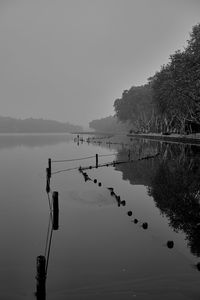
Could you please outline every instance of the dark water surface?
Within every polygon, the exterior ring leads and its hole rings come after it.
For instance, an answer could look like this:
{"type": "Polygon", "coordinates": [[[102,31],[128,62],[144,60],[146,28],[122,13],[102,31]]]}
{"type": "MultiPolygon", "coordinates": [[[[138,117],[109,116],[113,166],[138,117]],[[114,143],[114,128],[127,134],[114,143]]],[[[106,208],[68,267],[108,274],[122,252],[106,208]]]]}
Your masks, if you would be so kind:
{"type": "MultiPolygon", "coordinates": [[[[173,299],[200,299],[200,290],[199,286],[200,274],[195,266],[200,261],[200,148],[196,146],[162,143],[144,140],[123,140],[124,144],[117,144],[120,138],[98,139],[103,143],[75,143],[73,135],[0,135],[0,187],[1,195],[0,224],[0,299],[56,299],[60,300],[127,299],[173,299]],[[45,249],[50,213],[47,195],[45,190],[46,180],[45,170],[49,156],[54,160],[70,159],[93,156],[97,153],[102,155],[113,154],[113,156],[103,156],[99,159],[100,163],[116,160],[127,161],[129,148],[131,151],[131,158],[134,162],[99,168],[86,171],[90,177],[102,183],[101,187],[91,181],[85,182],[83,176],[76,170],[58,173],[52,176],[51,189],[59,192],[59,229],[52,232],[52,238],[46,284],[46,297],[35,296],[36,286],[36,256],[45,254],[45,249]],[[116,194],[126,201],[126,206],[119,206],[107,187],[113,187],[116,194]],[[137,161],[138,158],[155,155],[161,153],[154,158],[137,161]],[[175,243],[171,250],[166,246],[169,239],[175,243]],[[142,228],[143,222],[148,222],[147,230],[142,228]],[[127,211],[133,211],[132,217],[127,215],[127,211]],[[134,219],[139,221],[136,225],[134,219]]],[[[75,167],[95,165],[95,157],[86,160],[52,164],[52,172],[75,167]]]]}

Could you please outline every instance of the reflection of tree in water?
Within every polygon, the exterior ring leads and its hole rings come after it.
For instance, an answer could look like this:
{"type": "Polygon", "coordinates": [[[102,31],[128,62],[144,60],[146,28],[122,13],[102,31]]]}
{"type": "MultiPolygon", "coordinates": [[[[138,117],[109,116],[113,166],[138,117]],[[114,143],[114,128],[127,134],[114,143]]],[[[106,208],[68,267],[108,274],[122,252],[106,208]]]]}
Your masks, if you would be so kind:
{"type": "Polygon", "coordinates": [[[200,234],[200,206],[199,202],[200,198],[200,192],[199,183],[200,169],[199,164],[200,160],[196,154],[198,154],[198,148],[190,146],[179,146],[177,147],[168,147],[169,149],[166,154],[166,159],[160,162],[160,164],[156,174],[153,178],[149,190],[149,194],[153,197],[157,207],[161,210],[161,212],[167,216],[169,220],[169,225],[173,227],[175,231],[181,230],[185,232],[187,240],[193,254],[200,256],[200,242],[199,238],[200,234]]]}
{"type": "MultiPolygon", "coordinates": [[[[131,159],[135,161],[133,163],[121,164],[115,166],[116,170],[121,171],[124,180],[129,180],[131,184],[141,184],[147,186],[151,185],[151,178],[156,174],[157,168],[159,164],[159,158],[158,156],[153,159],[145,160],[137,160],[143,157],[156,155],[159,151],[160,153],[161,144],[150,141],[144,140],[134,140],[132,144],[131,153],[131,159]]],[[[121,149],[118,153],[116,160],[122,161],[127,160],[127,156],[128,150],[126,149],[121,149]]]]}
{"type": "MultiPolygon", "coordinates": [[[[129,180],[131,184],[140,184],[148,186],[149,195],[153,197],[156,205],[164,215],[166,215],[169,220],[169,225],[176,231],[184,231],[190,248],[192,253],[200,257],[200,186],[199,182],[200,174],[200,157],[199,159],[200,147],[185,145],[161,143],[147,142],[147,144],[142,143],[142,156],[148,155],[150,151],[159,151],[161,155],[153,159],[139,161],[129,164],[116,165],[116,169],[121,171],[123,174],[123,179],[129,180]]],[[[118,155],[117,159],[121,159],[124,155],[123,149],[118,155]]]]}

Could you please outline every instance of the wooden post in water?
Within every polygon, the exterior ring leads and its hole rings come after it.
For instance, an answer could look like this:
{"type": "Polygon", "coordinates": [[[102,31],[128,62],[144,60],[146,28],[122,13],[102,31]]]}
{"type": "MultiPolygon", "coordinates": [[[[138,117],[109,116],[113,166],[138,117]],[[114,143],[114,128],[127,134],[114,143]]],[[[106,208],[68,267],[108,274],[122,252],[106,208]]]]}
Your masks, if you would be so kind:
{"type": "Polygon", "coordinates": [[[58,230],[59,226],[59,208],[58,193],[57,191],[54,191],[52,195],[53,209],[53,230],[58,230]]]}
{"type": "Polygon", "coordinates": [[[128,159],[130,162],[131,154],[130,150],[129,148],[128,155],[128,159]]]}
{"type": "Polygon", "coordinates": [[[51,179],[51,174],[52,170],[51,165],[51,159],[49,157],[48,162],[49,176],[51,179]]]}
{"type": "Polygon", "coordinates": [[[50,191],[50,181],[49,172],[49,168],[46,168],[46,192],[49,193],[50,191]]]}
{"type": "Polygon", "coordinates": [[[98,154],[96,154],[96,168],[98,168],[98,154]]]}
{"type": "Polygon", "coordinates": [[[36,289],[36,293],[37,299],[45,300],[46,298],[46,270],[45,272],[46,265],[46,261],[45,256],[44,256],[41,255],[37,257],[37,266],[36,264],[37,272],[36,278],[37,282],[36,289]]]}

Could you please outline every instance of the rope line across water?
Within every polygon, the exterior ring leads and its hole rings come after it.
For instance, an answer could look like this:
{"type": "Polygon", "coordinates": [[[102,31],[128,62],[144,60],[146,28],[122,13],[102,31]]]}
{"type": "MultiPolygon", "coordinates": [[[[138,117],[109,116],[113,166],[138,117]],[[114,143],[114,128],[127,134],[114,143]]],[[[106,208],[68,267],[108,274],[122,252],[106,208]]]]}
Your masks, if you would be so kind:
{"type": "Polygon", "coordinates": [[[87,159],[93,158],[96,156],[88,156],[90,157],[86,157],[74,159],[60,160],[52,160],[52,163],[69,162],[76,161],[87,159]]]}
{"type": "Polygon", "coordinates": [[[75,170],[76,170],[80,167],[76,167],[72,168],[64,169],[53,172],[52,171],[52,175],[53,175],[64,172],[75,170]]]}
{"type": "MultiPolygon", "coordinates": [[[[80,158],[69,159],[61,160],[52,160],[52,164],[53,163],[69,162],[78,161],[88,159],[95,158],[96,156],[97,155],[93,155],[93,156],[84,157],[80,158]]],[[[117,154],[118,153],[113,153],[111,154],[104,154],[98,155],[98,157],[112,156],[117,154]]]]}

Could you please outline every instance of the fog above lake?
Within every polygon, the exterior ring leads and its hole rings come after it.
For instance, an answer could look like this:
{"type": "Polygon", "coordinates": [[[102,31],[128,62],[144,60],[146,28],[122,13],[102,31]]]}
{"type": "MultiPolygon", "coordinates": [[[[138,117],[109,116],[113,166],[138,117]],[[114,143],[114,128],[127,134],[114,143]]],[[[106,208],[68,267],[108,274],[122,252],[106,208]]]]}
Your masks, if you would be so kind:
{"type": "Polygon", "coordinates": [[[1,66],[0,75],[0,85],[1,115],[19,118],[46,118],[79,125],[86,125],[90,120],[113,114],[113,103],[116,98],[120,97],[124,89],[128,89],[133,85],[138,85],[146,83],[148,77],[154,75],[161,65],[167,62],[170,54],[178,49],[183,49],[191,29],[199,20],[200,2],[193,0],[189,1],[139,0],[129,1],[109,0],[59,1],[20,0],[18,1],[1,1],[0,5],[1,45],[0,62],[1,66]]]}

